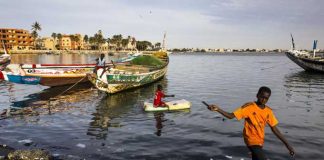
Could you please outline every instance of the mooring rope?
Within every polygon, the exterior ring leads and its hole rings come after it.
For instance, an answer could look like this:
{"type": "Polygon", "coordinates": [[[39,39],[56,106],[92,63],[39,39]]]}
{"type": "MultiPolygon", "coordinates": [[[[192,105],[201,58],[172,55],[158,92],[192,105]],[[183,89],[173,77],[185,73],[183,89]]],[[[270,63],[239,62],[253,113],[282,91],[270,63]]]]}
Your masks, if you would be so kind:
{"type": "Polygon", "coordinates": [[[59,94],[53,97],[49,98],[48,102],[47,100],[48,104],[49,114],[51,114],[50,101],[56,97],[57,97],[65,93],[71,89],[86,78],[87,78],[87,75],[75,83],[65,90],[59,94]]]}

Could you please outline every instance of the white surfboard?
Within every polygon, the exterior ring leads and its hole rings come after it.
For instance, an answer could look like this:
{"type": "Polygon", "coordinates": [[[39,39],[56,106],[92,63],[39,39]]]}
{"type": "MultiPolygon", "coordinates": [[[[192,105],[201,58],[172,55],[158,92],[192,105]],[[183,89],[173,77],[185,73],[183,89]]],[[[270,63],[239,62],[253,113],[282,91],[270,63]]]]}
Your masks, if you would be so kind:
{"type": "Polygon", "coordinates": [[[153,104],[154,103],[144,102],[144,110],[147,111],[164,111],[175,110],[190,109],[191,105],[191,102],[188,101],[184,99],[180,100],[178,100],[167,102],[166,103],[168,107],[154,107],[153,104]]]}

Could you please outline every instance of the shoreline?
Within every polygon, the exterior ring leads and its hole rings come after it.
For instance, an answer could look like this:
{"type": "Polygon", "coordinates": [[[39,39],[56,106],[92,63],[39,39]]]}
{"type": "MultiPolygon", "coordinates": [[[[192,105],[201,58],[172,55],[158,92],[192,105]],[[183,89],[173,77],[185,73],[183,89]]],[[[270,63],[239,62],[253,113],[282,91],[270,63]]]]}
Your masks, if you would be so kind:
{"type": "MultiPolygon", "coordinates": [[[[115,54],[122,53],[120,54],[135,53],[138,51],[113,51],[115,50],[108,51],[90,50],[18,50],[16,51],[10,51],[10,54],[49,54],[53,55],[68,54],[102,54],[100,53],[107,54],[111,53],[115,54]]],[[[173,54],[185,54],[183,55],[190,54],[220,54],[224,55],[229,54],[243,54],[241,55],[250,54],[283,54],[286,52],[170,52],[173,54]]],[[[146,53],[150,53],[155,52],[157,51],[139,51],[145,54],[146,53]]],[[[4,54],[4,52],[0,51],[0,54],[4,54]]]]}
{"type": "MultiPolygon", "coordinates": [[[[108,51],[90,50],[14,50],[16,51],[11,50],[10,53],[11,54],[99,54],[103,53],[105,54],[112,53],[134,53],[137,51],[108,51]]],[[[0,51],[0,54],[4,54],[4,52],[2,51],[0,51]]]]}

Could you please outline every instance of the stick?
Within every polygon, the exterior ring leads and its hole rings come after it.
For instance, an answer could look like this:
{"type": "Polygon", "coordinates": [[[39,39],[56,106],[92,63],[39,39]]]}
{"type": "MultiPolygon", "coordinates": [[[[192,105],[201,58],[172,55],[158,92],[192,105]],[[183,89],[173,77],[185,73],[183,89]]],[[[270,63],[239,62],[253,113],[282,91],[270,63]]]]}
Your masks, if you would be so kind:
{"type": "Polygon", "coordinates": [[[209,104],[208,104],[204,101],[201,102],[208,107],[209,107],[209,104]]]}

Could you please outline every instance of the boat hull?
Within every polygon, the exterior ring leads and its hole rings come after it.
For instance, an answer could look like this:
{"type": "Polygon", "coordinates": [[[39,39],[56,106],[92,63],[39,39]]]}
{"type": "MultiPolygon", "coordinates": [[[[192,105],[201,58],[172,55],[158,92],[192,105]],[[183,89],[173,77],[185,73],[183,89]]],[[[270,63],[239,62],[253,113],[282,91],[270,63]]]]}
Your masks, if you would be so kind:
{"type": "Polygon", "coordinates": [[[44,65],[40,66],[30,65],[25,65],[21,67],[24,71],[26,76],[40,77],[40,81],[39,84],[42,85],[51,87],[67,85],[78,83],[88,82],[88,78],[85,76],[89,73],[92,73],[95,66],[96,65],[59,65],[61,66],[55,65],[44,65]]]}
{"type": "Polygon", "coordinates": [[[324,73],[324,61],[321,61],[321,59],[313,59],[306,57],[297,56],[293,53],[289,52],[286,52],[286,56],[295,63],[305,70],[309,72],[319,72],[324,73]]]}
{"type": "Polygon", "coordinates": [[[9,83],[10,82],[22,84],[29,84],[36,85],[40,83],[40,77],[29,76],[13,75],[7,75],[9,83]]]}
{"type": "Polygon", "coordinates": [[[23,76],[18,74],[18,75],[13,74],[12,72],[0,71],[0,79],[10,82],[22,84],[27,84],[36,85],[40,83],[40,79],[41,79],[40,77],[30,76],[23,76]]]}
{"type": "Polygon", "coordinates": [[[167,72],[167,67],[169,62],[169,58],[167,56],[155,57],[160,59],[164,64],[160,66],[156,66],[130,65],[117,65],[107,70],[102,69],[98,69],[96,73],[88,74],[88,78],[95,86],[98,89],[109,94],[113,94],[119,92],[139,87],[155,82],[160,79],[164,77],[167,72]]]}
{"type": "Polygon", "coordinates": [[[46,86],[53,87],[58,86],[69,85],[77,83],[82,83],[87,82],[89,81],[85,74],[84,76],[78,77],[41,77],[40,80],[39,84],[46,86]]]}
{"type": "Polygon", "coordinates": [[[167,71],[167,67],[165,67],[165,68],[151,72],[143,74],[131,75],[103,75],[106,78],[101,78],[99,79],[96,74],[89,74],[88,77],[91,83],[92,83],[100,90],[109,94],[113,94],[119,92],[143,86],[154,82],[159,80],[159,79],[163,78],[167,71]],[[108,83],[104,81],[104,79],[108,79],[108,83]]]}

